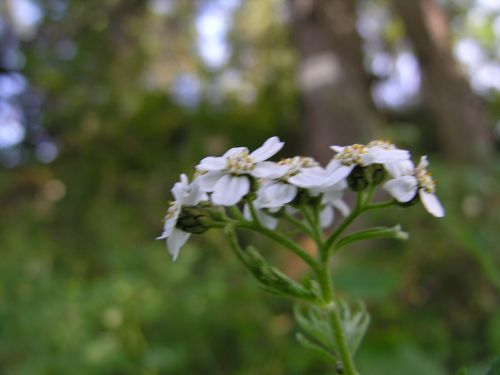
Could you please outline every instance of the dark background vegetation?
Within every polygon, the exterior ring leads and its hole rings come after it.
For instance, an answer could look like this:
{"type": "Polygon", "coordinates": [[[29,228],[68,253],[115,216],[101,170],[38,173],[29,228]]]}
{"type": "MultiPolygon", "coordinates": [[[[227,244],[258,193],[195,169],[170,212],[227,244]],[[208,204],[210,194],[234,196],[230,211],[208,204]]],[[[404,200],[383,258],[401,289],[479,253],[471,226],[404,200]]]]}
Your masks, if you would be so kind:
{"type": "MultiPolygon", "coordinates": [[[[189,242],[174,265],[156,236],[160,233],[170,188],[182,172],[190,173],[200,157],[219,154],[233,146],[256,146],[273,134],[288,142],[281,155],[308,154],[326,162],[332,155],[327,146],[364,141],[377,137],[389,138],[415,155],[428,154],[447,217],[439,221],[420,208],[388,210],[369,219],[377,223],[401,223],[412,235],[407,243],[381,242],[344,252],[333,264],[337,291],[351,300],[365,299],[373,321],[357,360],[363,374],[451,375],[465,365],[473,375],[482,374],[500,350],[499,269],[500,186],[498,156],[500,125],[500,6],[496,0],[358,0],[203,0],[0,0],[0,374],[191,374],[288,375],[332,373],[320,358],[301,349],[295,341],[290,302],[263,293],[232,256],[223,237],[214,232],[189,242]]],[[[255,238],[267,255],[293,275],[301,277],[295,260],[255,238]]]]}

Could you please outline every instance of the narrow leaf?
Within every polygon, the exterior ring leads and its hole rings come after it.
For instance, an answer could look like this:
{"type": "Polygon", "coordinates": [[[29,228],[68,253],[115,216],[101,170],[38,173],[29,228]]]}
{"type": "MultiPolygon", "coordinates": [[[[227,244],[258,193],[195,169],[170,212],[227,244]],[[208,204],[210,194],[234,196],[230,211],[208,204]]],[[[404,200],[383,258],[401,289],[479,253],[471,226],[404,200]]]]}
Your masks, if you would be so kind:
{"type": "Polygon", "coordinates": [[[300,333],[296,333],[296,338],[301,345],[315,352],[327,360],[331,362],[336,363],[338,362],[337,358],[331,353],[323,347],[313,342],[300,333]]]}
{"type": "Polygon", "coordinates": [[[401,230],[401,225],[397,225],[393,227],[377,227],[371,228],[354,233],[347,236],[339,240],[336,246],[337,249],[347,245],[353,242],[364,240],[379,238],[391,238],[403,240],[407,240],[409,238],[409,234],[401,230]]]}

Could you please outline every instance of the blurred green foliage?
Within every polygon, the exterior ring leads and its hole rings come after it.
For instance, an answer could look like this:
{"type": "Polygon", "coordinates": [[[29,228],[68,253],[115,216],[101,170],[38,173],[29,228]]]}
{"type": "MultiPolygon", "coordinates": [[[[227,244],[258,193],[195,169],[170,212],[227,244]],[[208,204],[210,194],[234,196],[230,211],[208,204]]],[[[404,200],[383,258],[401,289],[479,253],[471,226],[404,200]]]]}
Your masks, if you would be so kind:
{"type": "MultiPolygon", "coordinates": [[[[0,169],[0,373],[8,375],[57,374],[141,374],[316,375],[332,373],[320,358],[304,351],[294,340],[295,329],[290,302],[263,293],[232,256],[223,237],[215,232],[189,242],[173,265],[161,243],[153,240],[160,232],[170,187],[181,172],[191,173],[196,162],[207,154],[219,154],[232,145],[256,146],[269,135],[277,134],[288,143],[286,154],[299,153],[302,134],[299,127],[300,107],[292,73],[294,61],[285,25],[272,20],[266,2],[245,2],[234,28],[249,31],[230,34],[236,50],[242,53],[254,41],[259,40],[255,64],[245,71],[256,90],[254,101],[245,102],[230,93],[218,101],[206,93],[196,107],[182,106],[164,88],[183,73],[195,74],[203,82],[212,80],[214,72],[204,68],[193,51],[195,2],[187,2],[165,17],[150,13],[141,1],[73,1],[62,19],[47,17],[36,38],[24,43],[26,59],[25,73],[32,85],[44,91],[43,124],[59,146],[59,158],[49,164],[32,161],[11,169],[0,169]],[[54,54],[61,40],[71,40],[79,49],[72,60],[59,59],[54,54]],[[146,84],[145,72],[155,72],[152,84],[146,84]]],[[[471,375],[483,375],[500,350],[499,269],[500,183],[498,169],[450,165],[431,154],[431,166],[439,182],[438,193],[447,210],[447,218],[436,222],[420,207],[385,212],[372,217],[379,224],[400,222],[412,235],[407,243],[377,241],[370,247],[345,249],[334,265],[334,277],[338,291],[348,298],[365,300],[373,320],[358,357],[360,370],[364,374],[449,375],[465,365],[471,375]]],[[[393,124],[385,132],[416,153],[437,151],[426,127],[393,124]]],[[[264,240],[254,239],[260,250],[278,265],[290,262],[279,249],[269,248],[264,240]]],[[[409,123],[420,124],[427,120],[412,112],[409,123]]],[[[500,113],[500,105],[491,99],[491,114],[500,113]]],[[[49,12],[49,2],[39,2],[49,12]]]]}

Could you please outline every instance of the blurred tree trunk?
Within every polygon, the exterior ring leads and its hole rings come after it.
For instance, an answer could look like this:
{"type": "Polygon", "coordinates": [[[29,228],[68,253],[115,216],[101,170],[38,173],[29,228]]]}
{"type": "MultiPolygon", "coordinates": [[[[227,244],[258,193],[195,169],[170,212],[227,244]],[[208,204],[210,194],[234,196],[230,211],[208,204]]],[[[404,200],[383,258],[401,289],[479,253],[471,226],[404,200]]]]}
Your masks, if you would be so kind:
{"type": "Polygon", "coordinates": [[[304,108],[304,147],[306,152],[323,162],[329,160],[332,154],[328,147],[333,144],[343,145],[368,140],[374,136],[377,120],[377,116],[375,112],[363,67],[363,57],[361,47],[361,41],[356,29],[355,2],[342,0],[289,0],[292,17],[294,38],[299,56],[299,82],[304,108]]]}
{"type": "Polygon", "coordinates": [[[435,118],[439,126],[438,130],[443,151],[450,160],[461,161],[482,162],[490,160],[493,153],[493,138],[488,127],[488,122],[486,114],[477,98],[472,91],[465,77],[453,56],[450,42],[448,25],[445,13],[434,0],[394,0],[395,7],[404,22],[409,37],[414,46],[423,75],[423,87],[425,104],[435,118]]]}

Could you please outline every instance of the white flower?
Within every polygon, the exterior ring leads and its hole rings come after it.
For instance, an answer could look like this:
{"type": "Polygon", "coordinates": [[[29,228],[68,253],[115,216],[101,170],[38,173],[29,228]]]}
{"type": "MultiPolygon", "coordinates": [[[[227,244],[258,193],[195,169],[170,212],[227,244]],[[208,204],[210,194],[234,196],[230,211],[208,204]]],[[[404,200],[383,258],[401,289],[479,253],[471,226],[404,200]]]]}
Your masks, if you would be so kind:
{"type": "MultiPolygon", "coordinates": [[[[392,177],[396,178],[401,176],[410,174],[413,172],[414,168],[413,162],[409,158],[409,153],[407,159],[400,160],[393,162],[388,162],[384,164],[385,168],[392,177]]],[[[382,140],[376,140],[368,143],[367,147],[372,148],[377,147],[388,150],[400,150],[395,145],[390,142],[382,140]]]]}
{"type": "Polygon", "coordinates": [[[349,215],[350,211],[349,207],[342,198],[345,190],[347,188],[347,184],[344,179],[336,184],[327,188],[323,188],[312,191],[317,194],[321,193],[323,194],[322,201],[323,208],[320,214],[320,222],[322,229],[330,226],[333,221],[335,216],[334,209],[339,210],[343,216],[349,215]]]}
{"type": "Polygon", "coordinates": [[[212,192],[211,201],[217,205],[232,206],[239,202],[250,190],[250,181],[249,176],[257,178],[268,178],[270,179],[282,177],[286,172],[287,168],[283,166],[278,166],[276,163],[265,161],[276,153],[283,147],[284,143],[280,141],[278,137],[270,137],[262,146],[251,153],[246,147],[239,147],[230,149],[221,157],[208,157],[203,159],[196,167],[197,171],[204,173],[198,179],[201,189],[206,192],[212,192]]]}
{"type": "Polygon", "coordinates": [[[384,189],[390,193],[394,198],[400,202],[409,202],[418,194],[421,201],[427,211],[435,217],[444,217],[444,209],[435,194],[435,183],[427,170],[428,162],[426,156],[422,156],[417,167],[412,169],[410,173],[401,174],[400,176],[390,180],[384,184],[384,189]]]}
{"type": "Polygon", "coordinates": [[[277,165],[288,168],[286,173],[278,179],[262,184],[258,192],[258,199],[261,207],[268,208],[279,208],[284,206],[294,200],[297,194],[299,187],[306,188],[322,186],[324,179],[321,175],[325,172],[314,159],[307,157],[301,157],[297,156],[281,160],[277,165]]]}
{"type": "Polygon", "coordinates": [[[410,158],[409,152],[405,150],[401,150],[394,147],[389,147],[389,142],[379,141],[372,141],[368,145],[356,144],[348,146],[330,146],[337,153],[327,166],[326,171],[324,186],[330,186],[335,184],[348,176],[356,166],[367,166],[373,164],[382,164],[385,166],[395,163],[401,162],[410,158]]]}
{"type": "Polygon", "coordinates": [[[201,191],[196,180],[190,184],[186,175],[182,173],[180,182],[177,182],[171,190],[175,200],[170,203],[165,219],[163,231],[161,235],[156,239],[166,239],[167,247],[174,261],[175,261],[179,253],[180,248],[186,243],[191,234],[176,228],[176,225],[183,206],[192,206],[196,205],[201,201],[208,199],[207,195],[201,191]]]}
{"type": "Polygon", "coordinates": [[[281,179],[286,181],[289,183],[302,188],[314,188],[322,186],[324,182],[324,169],[319,164],[319,163],[312,158],[308,157],[301,157],[297,156],[297,157],[285,159],[279,162],[280,165],[285,165],[289,167],[289,169],[285,175],[281,179]]]}

